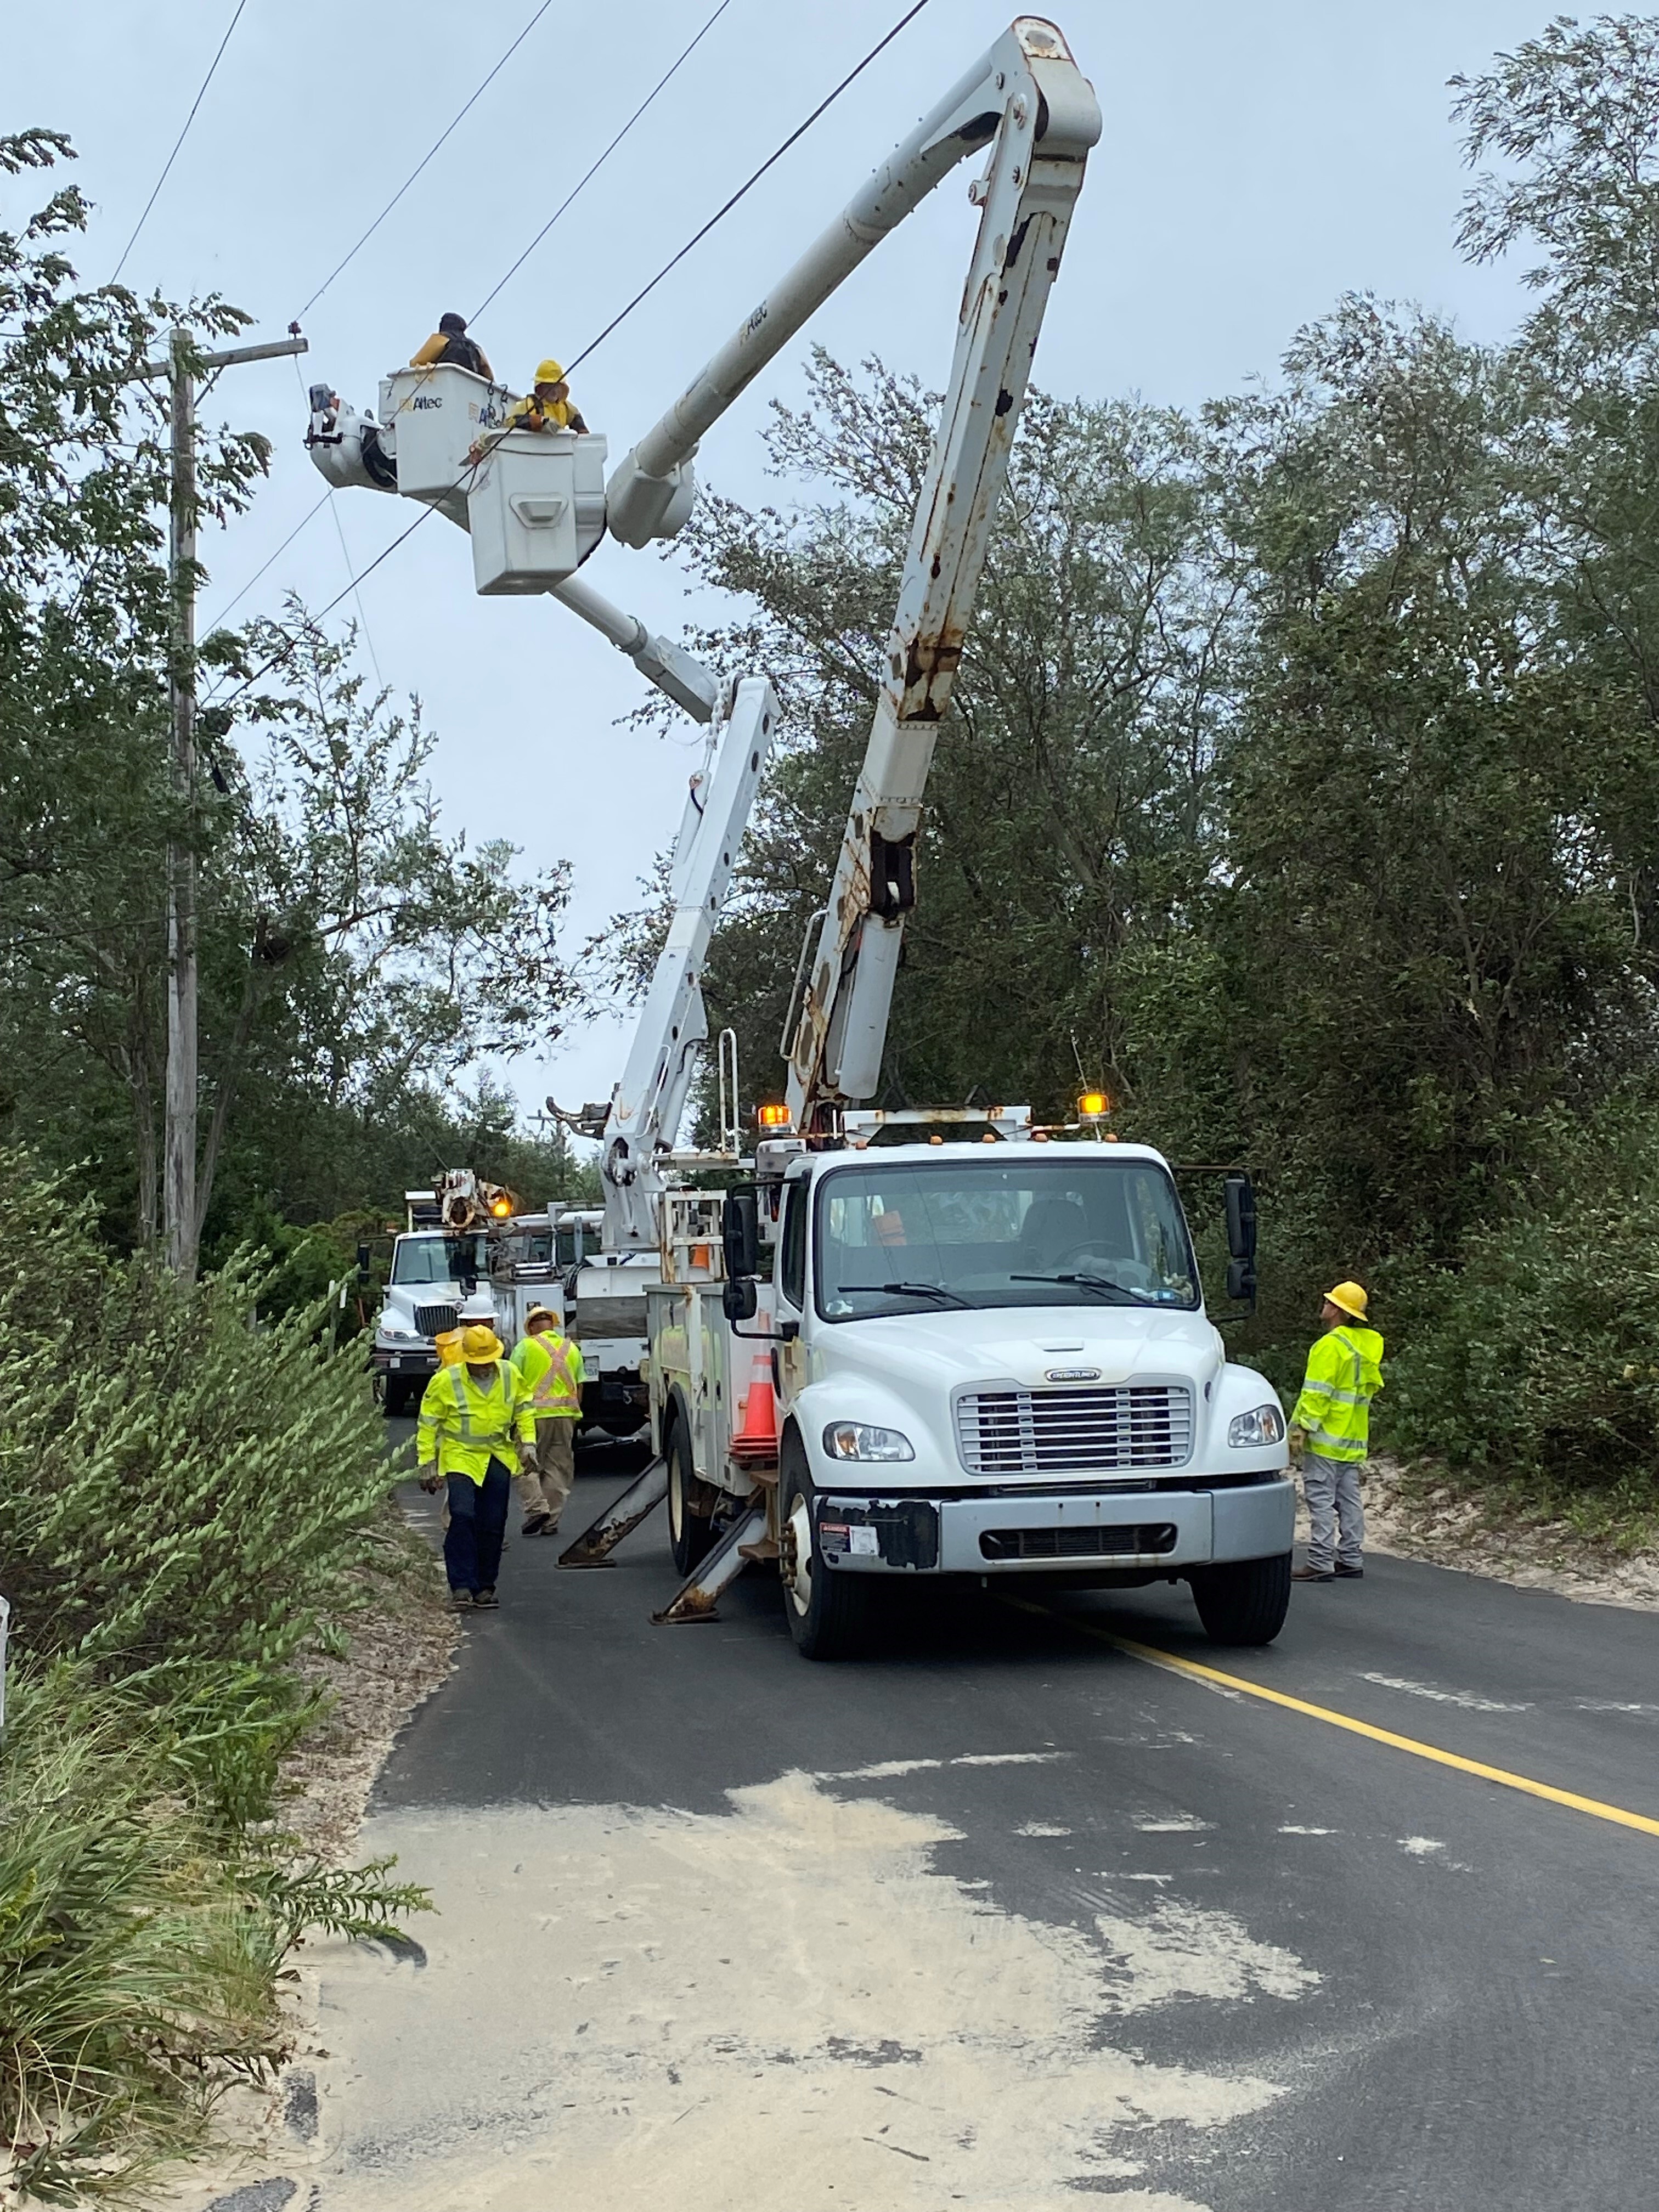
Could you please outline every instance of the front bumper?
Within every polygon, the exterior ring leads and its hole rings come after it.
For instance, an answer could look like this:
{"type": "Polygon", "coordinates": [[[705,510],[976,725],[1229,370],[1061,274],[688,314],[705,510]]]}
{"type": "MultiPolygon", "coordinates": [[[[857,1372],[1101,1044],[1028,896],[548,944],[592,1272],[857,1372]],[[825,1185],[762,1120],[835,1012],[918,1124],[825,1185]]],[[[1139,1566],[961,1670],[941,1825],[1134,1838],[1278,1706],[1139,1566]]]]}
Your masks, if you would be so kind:
{"type": "Polygon", "coordinates": [[[435,1349],[432,1345],[416,1342],[394,1347],[376,1343],[370,1352],[371,1372],[410,1378],[428,1378],[437,1372],[440,1364],[435,1349]]]}
{"type": "Polygon", "coordinates": [[[835,1571],[993,1574],[1092,1571],[1177,1574],[1188,1568],[1275,1556],[1291,1551],[1295,1513],[1294,1485],[1286,1477],[1227,1489],[978,1493],[926,1496],[851,1494],[841,1489],[818,1493],[814,1501],[821,1556],[835,1571]]]}

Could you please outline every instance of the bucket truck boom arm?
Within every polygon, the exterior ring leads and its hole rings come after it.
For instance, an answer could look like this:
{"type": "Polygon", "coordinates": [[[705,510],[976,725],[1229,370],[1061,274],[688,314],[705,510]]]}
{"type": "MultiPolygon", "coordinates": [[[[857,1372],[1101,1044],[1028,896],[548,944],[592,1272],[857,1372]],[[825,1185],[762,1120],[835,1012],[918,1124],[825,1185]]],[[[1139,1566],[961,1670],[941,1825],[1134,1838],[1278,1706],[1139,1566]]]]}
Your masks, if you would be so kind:
{"type": "Polygon", "coordinates": [[[915,520],[878,704],[822,927],[805,981],[788,1053],[788,1101],[794,1128],[821,1129],[842,1103],[866,1100],[876,1092],[905,917],[915,902],[916,847],[935,737],[950,701],[1041,324],[1090,149],[1102,127],[1096,99],[1053,27],[1021,18],[987,58],[982,79],[957,100],[956,140],[997,131],[988,170],[976,188],[983,210],[942,417],[915,520]]]}
{"type": "Polygon", "coordinates": [[[623,1078],[611,1099],[601,1134],[600,1165],[605,1213],[603,1249],[617,1252],[656,1250],[659,1234],[659,1200],[699,1053],[708,1036],[700,983],[708,949],[776,730],[780,708],[771,684],[762,678],[740,680],[709,771],[693,779],[673,858],[672,891],[674,910],[667,938],[657,960],[623,1078]]]}

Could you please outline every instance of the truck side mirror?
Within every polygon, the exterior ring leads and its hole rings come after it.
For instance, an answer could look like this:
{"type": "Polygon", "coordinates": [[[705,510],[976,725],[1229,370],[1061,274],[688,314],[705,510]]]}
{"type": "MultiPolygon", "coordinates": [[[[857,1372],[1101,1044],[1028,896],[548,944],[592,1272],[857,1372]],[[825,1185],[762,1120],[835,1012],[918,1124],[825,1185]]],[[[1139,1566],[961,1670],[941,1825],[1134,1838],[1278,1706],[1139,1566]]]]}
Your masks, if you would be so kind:
{"type": "Polygon", "coordinates": [[[1246,1302],[1253,1307],[1255,1304],[1257,1291],[1257,1277],[1254,1261],[1237,1259],[1229,1262],[1225,1278],[1226,1293],[1229,1299],[1235,1302],[1246,1302]]]}
{"type": "Polygon", "coordinates": [[[722,1306],[726,1321],[734,1323],[752,1319],[757,1311],[757,1287],[752,1274],[732,1278],[729,1276],[722,1286],[722,1306]]]}
{"type": "Polygon", "coordinates": [[[356,1270],[359,1277],[366,1280],[369,1277],[371,1271],[370,1245],[366,1242],[360,1242],[356,1248],[356,1270]]]}
{"type": "Polygon", "coordinates": [[[1230,1174],[1224,1178],[1224,1188],[1226,1216],[1227,1245],[1231,1258],[1236,1262],[1252,1263],[1256,1256],[1257,1232],[1255,1200],[1253,1184],[1248,1174],[1230,1174]]]}
{"type": "MultiPolygon", "coordinates": [[[[755,1275],[758,1266],[759,1228],[757,1192],[752,1185],[732,1189],[726,1197],[722,1215],[722,1246],[724,1270],[728,1285],[755,1275]]],[[[749,1312],[755,1310],[751,1303],[749,1312]]]]}

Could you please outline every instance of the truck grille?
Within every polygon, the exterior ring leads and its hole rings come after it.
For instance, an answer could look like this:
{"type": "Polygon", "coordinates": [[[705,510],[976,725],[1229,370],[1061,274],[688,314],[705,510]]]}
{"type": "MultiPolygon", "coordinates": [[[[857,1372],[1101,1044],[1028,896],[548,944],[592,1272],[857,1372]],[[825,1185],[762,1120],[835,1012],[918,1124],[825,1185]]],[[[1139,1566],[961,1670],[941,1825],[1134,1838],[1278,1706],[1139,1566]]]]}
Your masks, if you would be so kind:
{"type": "Polygon", "coordinates": [[[1041,1392],[1011,1390],[963,1395],[957,1407],[957,1437],[963,1466],[975,1475],[1045,1474],[1121,1468],[1164,1468],[1182,1466],[1191,1455],[1194,1425],[1192,1393],[1182,1385],[1146,1384],[1113,1388],[1041,1392]]]}
{"type": "Polygon", "coordinates": [[[434,1336],[453,1329],[458,1324],[458,1309],[453,1304],[418,1305],[415,1309],[414,1317],[417,1330],[424,1335],[434,1336]]]}
{"type": "Polygon", "coordinates": [[[1051,1527],[984,1530],[980,1538],[981,1554],[988,1559],[1060,1559],[1161,1554],[1174,1549],[1177,1532],[1173,1523],[1153,1524],[1051,1527]]]}

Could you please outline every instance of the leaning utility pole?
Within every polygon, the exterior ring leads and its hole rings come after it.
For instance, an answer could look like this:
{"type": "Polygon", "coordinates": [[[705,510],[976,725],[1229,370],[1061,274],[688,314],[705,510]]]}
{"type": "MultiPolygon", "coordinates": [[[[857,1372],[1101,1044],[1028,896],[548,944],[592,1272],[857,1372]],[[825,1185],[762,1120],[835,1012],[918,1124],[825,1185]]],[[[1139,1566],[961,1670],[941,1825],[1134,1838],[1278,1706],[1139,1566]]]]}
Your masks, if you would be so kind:
{"type": "Polygon", "coordinates": [[[195,463],[195,378],[197,371],[304,353],[308,342],[296,332],[287,339],[204,354],[194,351],[186,331],[173,330],[167,360],[145,363],[144,376],[167,376],[170,387],[170,583],[169,694],[172,780],[179,818],[167,854],[168,986],[162,1191],[166,1257],[169,1268],[187,1282],[195,1277],[201,1224],[198,1203],[197,1124],[198,1092],[196,806],[197,797],[195,627],[198,505],[195,463]]]}

